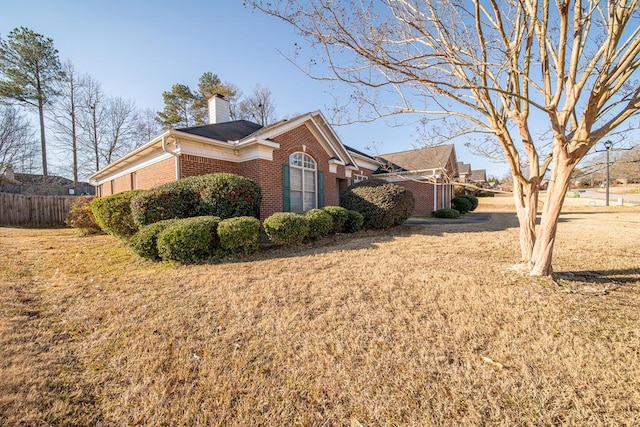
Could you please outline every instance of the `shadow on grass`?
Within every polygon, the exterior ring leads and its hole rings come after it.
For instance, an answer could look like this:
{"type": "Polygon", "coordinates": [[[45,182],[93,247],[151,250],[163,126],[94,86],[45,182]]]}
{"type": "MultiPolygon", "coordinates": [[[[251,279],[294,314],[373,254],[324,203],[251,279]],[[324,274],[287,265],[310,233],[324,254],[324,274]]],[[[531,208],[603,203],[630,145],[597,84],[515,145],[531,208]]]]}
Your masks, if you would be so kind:
{"type": "Polygon", "coordinates": [[[640,268],[632,268],[630,269],[598,270],[570,271],[554,272],[554,278],[568,284],[585,284],[583,283],[602,285],[608,285],[612,284],[619,285],[636,285],[640,284],[640,268]]]}

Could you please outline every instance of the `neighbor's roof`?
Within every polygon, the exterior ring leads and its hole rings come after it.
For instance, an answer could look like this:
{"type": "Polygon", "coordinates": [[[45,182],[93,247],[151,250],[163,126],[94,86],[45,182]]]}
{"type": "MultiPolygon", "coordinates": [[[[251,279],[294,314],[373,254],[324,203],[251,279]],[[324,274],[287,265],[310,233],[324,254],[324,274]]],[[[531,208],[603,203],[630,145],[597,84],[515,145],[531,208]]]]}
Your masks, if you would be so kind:
{"type": "Polygon", "coordinates": [[[471,181],[480,182],[485,182],[486,180],[486,172],[485,168],[480,170],[473,170],[471,174],[470,179],[471,181]]]}
{"type": "Polygon", "coordinates": [[[262,128],[262,125],[244,120],[237,120],[235,121],[191,127],[175,129],[178,131],[205,137],[224,142],[229,141],[238,141],[252,134],[262,128]]]}
{"type": "Polygon", "coordinates": [[[445,169],[449,160],[454,152],[454,145],[442,145],[394,153],[382,154],[379,157],[406,171],[417,171],[431,169],[445,169]]]}
{"type": "Polygon", "coordinates": [[[471,173],[471,165],[463,162],[457,162],[458,173],[461,175],[465,174],[466,175],[470,175],[471,173]]]}
{"type": "Polygon", "coordinates": [[[347,150],[365,157],[375,161],[377,161],[378,160],[374,157],[373,157],[370,155],[358,150],[346,145],[347,144],[343,144],[344,146],[347,150]]]}

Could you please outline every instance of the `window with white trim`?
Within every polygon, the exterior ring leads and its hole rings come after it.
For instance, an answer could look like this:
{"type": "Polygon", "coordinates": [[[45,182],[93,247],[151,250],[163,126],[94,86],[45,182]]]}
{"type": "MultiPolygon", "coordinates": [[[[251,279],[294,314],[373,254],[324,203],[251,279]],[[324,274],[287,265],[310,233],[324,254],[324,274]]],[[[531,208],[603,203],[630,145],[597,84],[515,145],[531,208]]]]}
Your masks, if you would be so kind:
{"type": "Polygon", "coordinates": [[[352,179],[352,183],[354,184],[359,182],[364,181],[368,179],[368,177],[364,175],[360,175],[354,174],[352,179]]]}
{"type": "Polygon", "coordinates": [[[290,155],[289,159],[290,175],[290,208],[291,212],[302,212],[317,207],[317,166],[315,160],[305,153],[297,152],[290,155]]]}

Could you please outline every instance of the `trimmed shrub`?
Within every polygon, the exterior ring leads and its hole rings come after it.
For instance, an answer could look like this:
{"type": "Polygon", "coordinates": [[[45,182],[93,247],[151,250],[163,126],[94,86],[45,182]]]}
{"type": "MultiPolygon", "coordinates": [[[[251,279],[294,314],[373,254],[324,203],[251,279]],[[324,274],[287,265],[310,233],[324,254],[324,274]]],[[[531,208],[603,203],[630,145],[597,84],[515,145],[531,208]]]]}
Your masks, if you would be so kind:
{"type": "Polygon", "coordinates": [[[470,211],[475,211],[475,210],[478,206],[479,200],[478,202],[478,198],[472,195],[465,195],[467,194],[458,196],[459,197],[465,198],[470,201],[471,205],[470,211]]]}
{"type": "Polygon", "coordinates": [[[340,233],[344,232],[345,226],[348,219],[348,210],[342,207],[338,206],[327,206],[322,208],[323,211],[327,213],[332,216],[333,222],[333,233],[340,233]]]}
{"type": "Polygon", "coordinates": [[[158,186],[135,198],[132,203],[133,218],[139,226],[147,225],[164,219],[181,218],[200,216],[217,216],[223,219],[242,216],[258,217],[261,200],[261,190],[257,183],[248,178],[228,173],[218,173],[191,177],[158,186]]]}
{"type": "Polygon", "coordinates": [[[452,208],[458,211],[462,214],[465,214],[470,211],[472,206],[472,202],[466,198],[460,196],[456,196],[451,200],[451,204],[452,208]]]}
{"type": "Polygon", "coordinates": [[[376,179],[370,179],[352,185],[341,192],[340,199],[340,206],[363,214],[365,228],[385,228],[402,224],[412,213],[414,206],[414,198],[412,193],[402,186],[376,179]]]}
{"type": "Polygon", "coordinates": [[[344,226],[344,232],[349,233],[354,233],[360,231],[362,228],[364,223],[364,219],[363,215],[358,212],[350,210],[347,210],[347,219],[344,226]]]}
{"type": "Polygon", "coordinates": [[[258,249],[258,242],[260,226],[260,221],[253,217],[244,216],[225,219],[218,224],[217,232],[220,240],[220,245],[222,249],[230,253],[236,253],[241,252],[247,254],[255,253],[258,249]]]}
{"type": "Polygon", "coordinates": [[[309,232],[309,221],[305,216],[289,212],[282,212],[280,213],[275,213],[263,221],[263,225],[265,232],[271,241],[277,244],[284,245],[291,245],[300,244],[307,236],[309,232]]]}
{"type": "Polygon", "coordinates": [[[214,255],[216,250],[219,246],[219,239],[217,233],[218,224],[222,221],[219,217],[211,216],[201,216],[176,220],[157,235],[157,242],[158,255],[165,261],[177,261],[183,263],[192,263],[202,261],[214,255]]]}
{"type": "Polygon", "coordinates": [[[83,235],[99,234],[104,232],[102,230],[96,221],[90,206],[91,201],[95,199],[95,196],[82,196],[84,197],[79,197],[74,201],[66,218],[65,223],[72,228],[77,228],[81,230],[83,235]]]}
{"type": "Polygon", "coordinates": [[[432,212],[432,216],[436,218],[453,219],[457,219],[461,217],[461,213],[458,210],[450,208],[443,208],[432,212]]]}
{"type": "Polygon", "coordinates": [[[481,191],[477,193],[474,195],[477,197],[495,197],[495,193],[491,192],[485,192],[481,191]]]}
{"type": "Polygon", "coordinates": [[[135,253],[141,257],[156,260],[160,259],[157,246],[157,239],[159,234],[176,221],[174,218],[170,220],[164,220],[142,227],[137,233],[133,235],[129,241],[129,245],[135,253]]]}
{"type": "Polygon", "coordinates": [[[91,209],[97,223],[104,232],[122,238],[128,238],[137,232],[138,226],[134,223],[131,211],[131,200],[136,196],[144,192],[144,190],[131,190],[103,197],[99,197],[90,202],[91,209]]]}
{"type": "Polygon", "coordinates": [[[309,222],[309,230],[308,237],[311,239],[316,239],[331,234],[333,231],[333,219],[330,214],[321,209],[312,209],[304,213],[304,215],[309,222]]]}

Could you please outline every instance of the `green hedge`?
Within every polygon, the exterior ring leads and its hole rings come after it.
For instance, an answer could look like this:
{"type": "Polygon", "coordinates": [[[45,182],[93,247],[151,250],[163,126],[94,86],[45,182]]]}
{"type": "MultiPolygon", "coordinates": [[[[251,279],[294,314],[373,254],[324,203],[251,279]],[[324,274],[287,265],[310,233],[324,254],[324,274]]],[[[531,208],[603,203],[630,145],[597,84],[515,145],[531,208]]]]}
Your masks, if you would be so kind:
{"type": "Polygon", "coordinates": [[[478,198],[472,195],[468,195],[465,194],[457,196],[457,197],[461,197],[467,199],[471,204],[470,212],[471,211],[475,211],[478,206],[479,203],[478,198]]]}
{"type": "Polygon", "coordinates": [[[241,252],[247,254],[255,253],[258,249],[258,242],[260,226],[260,221],[253,217],[243,216],[241,217],[229,218],[220,222],[218,226],[217,231],[220,241],[220,245],[222,249],[229,253],[236,253],[241,252]]]}
{"type": "Polygon", "coordinates": [[[349,233],[354,233],[360,231],[362,228],[364,223],[364,219],[363,215],[358,212],[350,210],[347,210],[347,219],[343,228],[344,232],[349,233]]]}
{"type": "Polygon", "coordinates": [[[145,192],[142,190],[131,190],[108,196],[97,198],[90,202],[91,209],[97,223],[104,232],[122,238],[128,238],[137,232],[138,227],[134,221],[131,210],[131,199],[145,192]]]}
{"type": "Polygon", "coordinates": [[[200,216],[217,216],[223,219],[242,216],[258,217],[261,200],[261,190],[257,183],[248,178],[226,172],[190,177],[158,186],[135,198],[132,202],[132,209],[135,222],[140,226],[147,225],[164,219],[181,218],[200,216]]]}
{"type": "Polygon", "coordinates": [[[271,241],[277,244],[284,245],[293,245],[302,243],[309,233],[309,220],[302,215],[289,212],[280,212],[272,215],[263,221],[263,225],[265,232],[271,241]]]}
{"type": "Polygon", "coordinates": [[[71,226],[69,227],[80,229],[84,235],[98,234],[102,233],[102,229],[97,223],[92,211],[90,203],[95,199],[95,196],[83,196],[76,199],[72,205],[65,221],[66,225],[71,226]]]}
{"type": "Polygon", "coordinates": [[[495,193],[491,192],[485,192],[481,191],[477,193],[474,195],[477,197],[495,197],[495,193]]]}
{"type": "Polygon", "coordinates": [[[321,209],[312,209],[304,213],[304,215],[309,222],[309,228],[308,237],[311,239],[317,239],[328,235],[333,232],[333,219],[330,214],[321,209]]]}
{"type": "Polygon", "coordinates": [[[157,238],[157,246],[159,257],[166,261],[176,261],[184,263],[191,263],[205,260],[213,256],[219,246],[219,239],[217,233],[218,224],[222,221],[219,217],[211,216],[201,216],[176,220],[162,231],[160,233],[157,238]]]}
{"type": "Polygon", "coordinates": [[[414,203],[413,193],[401,186],[377,179],[369,179],[352,185],[341,192],[340,199],[340,206],[363,214],[365,228],[385,228],[402,224],[413,213],[414,203]]]}
{"type": "Polygon", "coordinates": [[[133,235],[129,241],[129,245],[136,254],[144,258],[155,260],[161,259],[158,253],[157,242],[158,235],[177,220],[173,219],[158,222],[142,227],[137,233],[133,235]]]}
{"type": "Polygon", "coordinates": [[[348,219],[348,210],[342,207],[338,206],[326,206],[321,209],[332,217],[333,221],[333,233],[343,233],[345,230],[345,225],[348,219]]]}
{"type": "Polygon", "coordinates": [[[450,208],[443,208],[432,212],[432,216],[436,218],[453,219],[457,219],[461,217],[462,216],[460,212],[458,210],[450,208]]]}
{"type": "Polygon", "coordinates": [[[464,197],[460,196],[456,196],[451,200],[451,204],[452,208],[458,211],[462,214],[465,214],[471,210],[472,206],[472,202],[468,199],[464,197]]]}

